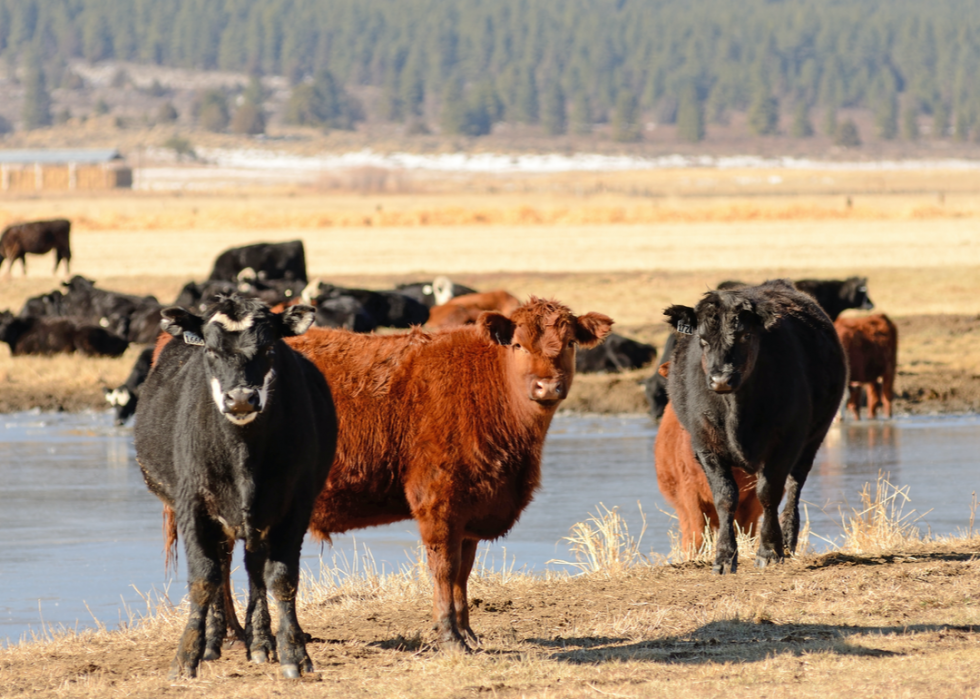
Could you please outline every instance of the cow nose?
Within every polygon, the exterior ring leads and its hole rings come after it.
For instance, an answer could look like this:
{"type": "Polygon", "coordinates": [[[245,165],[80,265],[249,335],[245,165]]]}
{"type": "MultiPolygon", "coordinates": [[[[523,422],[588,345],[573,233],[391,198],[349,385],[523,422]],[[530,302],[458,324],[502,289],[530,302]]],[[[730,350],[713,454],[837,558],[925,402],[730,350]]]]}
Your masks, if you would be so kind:
{"type": "Polygon", "coordinates": [[[235,415],[243,415],[259,411],[260,406],[260,400],[258,390],[251,388],[237,388],[230,391],[226,392],[224,398],[225,412],[235,415]]]}
{"type": "Polygon", "coordinates": [[[724,374],[714,374],[710,376],[709,385],[712,390],[718,393],[726,393],[730,392],[734,389],[730,384],[731,376],[724,374]]]}
{"type": "Polygon", "coordinates": [[[544,379],[538,378],[533,380],[531,388],[531,399],[537,401],[556,401],[564,398],[564,387],[561,379],[544,379]]]}

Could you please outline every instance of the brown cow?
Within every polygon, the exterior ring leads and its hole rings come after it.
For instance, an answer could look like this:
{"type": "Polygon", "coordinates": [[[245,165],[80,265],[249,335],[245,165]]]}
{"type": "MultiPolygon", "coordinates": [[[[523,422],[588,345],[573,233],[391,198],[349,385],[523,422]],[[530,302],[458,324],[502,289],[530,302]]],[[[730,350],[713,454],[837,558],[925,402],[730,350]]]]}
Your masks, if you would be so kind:
{"type": "MultiPolygon", "coordinates": [[[[660,491],[677,512],[682,539],[682,546],[685,553],[696,552],[702,548],[706,519],[714,532],[719,528],[719,520],[710,487],[702,467],[695,457],[691,444],[690,436],[679,422],[672,405],[668,403],[665,409],[657,432],[654,451],[655,467],[660,491]]],[[[741,530],[747,532],[754,530],[763,510],[755,489],[757,476],[748,474],[737,468],[732,470],[739,492],[738,506],[735,513],[735,519],[741,530]]],[[[669,361],[660,366],[659,374],[667,378],[669,361]]]]}
{"type": "Polygon", "coordinates": [[[609,333],[613,320],[594,312],[578,317],[560,303],[533,298],[508,318],[500,312],[483,312],[474,325],[431,334],[417,328],[405,334],[381,336],[357,334],[340,329],[312,328],[304,336],[290,339],[289,344],[312,360],[326,376],[337,406],[339,440],[336,458],[313,515],[309,530],[321,538],[355,529],[414,518],[418,523],[434,582],[434,616],[439,643],[460,648],[479,641],[469,625],[467,583],[479,541],[499,538],[511,529],[539,486],[542,445],[553,415],[571,387],[575,366],[575,345],[593,347],[609,333]]]}
{"type": "Polygon", "coordinates": [[[505,290],[495,290],[495,291],[467,294],[452,298],[444,304],[429,309],[429,318],[426,325],[431,328],[445,328],[471,324],[475,323],[481,312],[486,311],[495,311],[509,317],[520,305],[520,301],[505,290]]]}
{"type": "Polygon", "coordinates": [[[854,418],[860,420],[860,396],[862,384],[866,387],[869,415],[875,419],[880,401],[883,405],[885,417],[892,418],[893,388],[897,364],[898,331],[893,322],[883,313],[856,318],[838,318],[834,324],[848,360],[850,373],[847,406],[854,418]]]}
{"type": "Polygon", "coordinates": [[[0,236],[0,267],[5,259],[10,261],[6,276],[11,277],[14,264],[20,258],[26,277],[26,254],[44,254],[54,249],[57,254],[53,273],[56,274],[61,261],[65,260],[65,273],[69,274],[71,254],[69,239],[71,223],[65,219],[38,221],[12,225],[7,227],[0,236]]]}

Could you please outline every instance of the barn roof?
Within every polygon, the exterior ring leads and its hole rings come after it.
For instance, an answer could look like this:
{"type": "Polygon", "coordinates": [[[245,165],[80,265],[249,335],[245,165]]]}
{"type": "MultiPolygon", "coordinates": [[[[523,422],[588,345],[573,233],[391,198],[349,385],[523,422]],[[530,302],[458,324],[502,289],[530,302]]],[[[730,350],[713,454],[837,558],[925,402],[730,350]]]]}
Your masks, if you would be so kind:
{"type": "Polygon", "coordinates": [[[9,150],[0,150],[0,164],[30,164],[39,163],[46,164],[83,163],[94,164],[105,163],[123,158],[116,149],[11,149],[9,150]]]}

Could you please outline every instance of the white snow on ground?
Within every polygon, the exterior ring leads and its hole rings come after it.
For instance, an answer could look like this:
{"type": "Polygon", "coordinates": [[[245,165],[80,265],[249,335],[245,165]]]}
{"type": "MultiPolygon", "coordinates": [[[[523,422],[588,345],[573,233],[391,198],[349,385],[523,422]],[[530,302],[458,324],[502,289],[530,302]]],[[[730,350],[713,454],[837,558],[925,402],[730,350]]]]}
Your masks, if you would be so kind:
{"type": "Polygon", "coordinates": [[[498,174],[542,174],[566,172],[603,172],[683,168],[726,169],[780,169],[826,171],[979,170],[980,161],[960,159],[872,161],[824,161],[789,157],[765,158],[756,156],[698,157],[675,155],[652,158],[581,153],[569,156],[556,154],[457,153],[447,154],[380,153],[368,149],[356,152],[302,156],[262,149],[198,149],[197,154],[207,164],[190,167],[147,167],[139,169],[135,189],[203,189],[251,183],[302,184],[315,182],[322,175],[364,167],[398,170],[498,174]]]}

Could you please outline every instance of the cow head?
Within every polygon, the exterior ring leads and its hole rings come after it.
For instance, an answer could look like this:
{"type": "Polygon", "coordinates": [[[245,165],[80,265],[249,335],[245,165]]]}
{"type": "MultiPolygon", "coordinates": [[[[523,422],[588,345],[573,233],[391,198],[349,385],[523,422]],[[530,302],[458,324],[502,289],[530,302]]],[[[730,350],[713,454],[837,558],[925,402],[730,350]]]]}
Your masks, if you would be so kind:
{"type": "Polygon", "coordinates": [[[709,389],[720,394],[732,393],[741,387],[752,372],[758,355],[761,333],[773,327],[779,318],[767,308],[758,306],[750,299],[736,291],[707,292],[696,308],[676,305],[664,310],[672,326],[681,333],[691,335],[701,353],[701,366],[709,389]]]}
{"type": "Polygon", "coordinates": [[[510,366],[509,374],[531,401],[546,408],[553,408],[568,395],[575,369],[575,345],[590,348],[600,343],[611,330],[612,319],[602,314],[592,313],[577,317],[566,307],[554,301],[543,300],[532,297],[529,302],[515,310],[509,317],[497,312],[482,312],[477,321],[477,325],[488,340],[506,348],[507,361],[510,366]]]}
{"type": "Polygon", "coordinates": [[[848,302],[849,307],[864,310],[872,310],[874,305],[868,294],[867,277],[849,277],[841,287],[841,297],[848,302]]]}
{"type": "Polygon", "coordinates": [[[118,426],[124,425],[128,418],[135,414],[137,402],[137,397],[131,393],[127,386],[123,385],[115,389],[103,388],[104,396],[108,404],[114,408],[115,414],[114,422],[118,426]]]}
{"type": "Polygon", "coordinates": [[[275,351],[286,351],[279,344],[280,338],[303,334],[313,322],[314,308],[303,305],[290,306],[283,314],[273,314],[261,301],[235,296],[221,296],[202,317],[177,307],[162,310],[161,328],[188,343],[203,346],[205,373],[216,408],[233,424],[245,425],[251,422],[266,408],[275,377],[275,351]]]}

